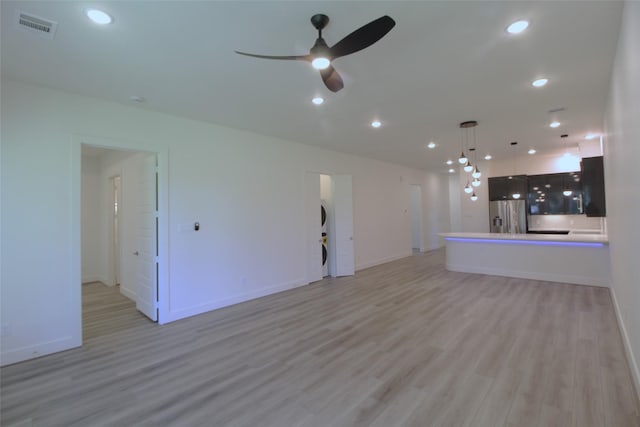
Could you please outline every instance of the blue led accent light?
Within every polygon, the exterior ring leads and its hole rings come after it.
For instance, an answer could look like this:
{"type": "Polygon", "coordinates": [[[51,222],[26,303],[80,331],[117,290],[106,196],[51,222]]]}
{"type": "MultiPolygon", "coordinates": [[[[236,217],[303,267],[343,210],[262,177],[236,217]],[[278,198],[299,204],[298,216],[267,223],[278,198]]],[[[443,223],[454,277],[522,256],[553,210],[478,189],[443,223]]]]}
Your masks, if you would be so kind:
{"type": "Polygon", "coordinates": [[[512,240],[508,239],[504,240],[488,239],[457,238],[451,237],[446,237],[445,240],[452,241],[478,243],[489,243],[512,244],[532,245],[547,246],[561,246],[584,247],[600,247],[604,246],[604,243],[594,242],[570,242],[550,241],[528,240],[512,240]]]}

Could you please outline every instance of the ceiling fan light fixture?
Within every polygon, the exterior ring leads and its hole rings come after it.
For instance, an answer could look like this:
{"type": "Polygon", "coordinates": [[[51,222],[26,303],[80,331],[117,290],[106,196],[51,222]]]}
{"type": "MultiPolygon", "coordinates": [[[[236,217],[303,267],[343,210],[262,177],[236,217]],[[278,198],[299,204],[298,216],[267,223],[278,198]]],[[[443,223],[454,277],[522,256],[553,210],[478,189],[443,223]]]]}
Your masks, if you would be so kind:
{"type": "Polygon", "coordinates": [[[320,57],[317,57],[312,60],[312,67],[318,70],[322,70],[328,68],[331,63],[331,61],[327,58],[322,56],[318,56],[320,57]]]}
{"type": "Polygon", "coordinates": [[[312,103],[316,105],[320,105],[324,103],[324,98],[320,97],[315,97],[312,99],[312,103]]]}

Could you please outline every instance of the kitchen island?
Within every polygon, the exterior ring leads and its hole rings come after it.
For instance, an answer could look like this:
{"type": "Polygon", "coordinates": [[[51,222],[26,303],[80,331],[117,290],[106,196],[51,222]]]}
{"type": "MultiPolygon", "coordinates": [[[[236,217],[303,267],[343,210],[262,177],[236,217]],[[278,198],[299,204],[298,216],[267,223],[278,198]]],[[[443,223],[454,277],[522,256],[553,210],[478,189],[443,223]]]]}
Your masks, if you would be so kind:
{"type": "Polygon", "coordinates": [[[475,273],[587,285],[609,287],[610,279],[610,264],[608,239],[606,235],[598,234],[511,234],[489,233],[441,233],[446,243],[446,268],[451,271],[475,273]]]}

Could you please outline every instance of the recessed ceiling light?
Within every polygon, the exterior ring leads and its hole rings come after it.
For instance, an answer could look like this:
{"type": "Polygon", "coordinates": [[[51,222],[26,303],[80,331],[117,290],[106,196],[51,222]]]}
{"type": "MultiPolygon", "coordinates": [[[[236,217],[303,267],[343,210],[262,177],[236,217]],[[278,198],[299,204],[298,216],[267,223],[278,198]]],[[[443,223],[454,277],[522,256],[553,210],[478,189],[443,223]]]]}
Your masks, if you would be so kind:
{"type": "Polygon", "coordinates": [[[556,121],[553,122],[548,125],[552,128],[556,128],[560,126],[561,124],[560,122],[556,121]]]}
{"type": "Polygon", "coordinates": [[[585,139],[589,140],[597,138],[599,136],[598,134],[590,133],[586,135],[585,134],[585,139]]]}
{"type": "Polygon", "coordinates": [[[453,163],[453,161],[449,159],[449,160],[446,161],[447,166],[448,165],[452,165],[453,163]]]}
{"type": "Polygon", "coordinates": [[[541,78],[536,80],[535,80],[530,84],[535,87],[541,87],[545,86],[548,82],[548,79],[546,78],[541,78]]]}
{"type": "Polygon", "coordinates": [[[514,22],[507,27],[506,29],[507,33],[512,34],[518,34],[522,32],[528,28],[529,24],[529,22],[525,20],[521,20],[514,22]]]}
{"type": "Polygon", "coordinates": [[[483,158],[486,160],[491,160],[492,158],[492,156],[488,154],[483,158]]]}
{"type": "Polygon", "coordinates": [[[106,25],[112,23],[113,20],[111,16],[105,12],[97,9],[87,9],[85,12],[86,16],[93,22],[100,25],[106,25]]]}
{"type": "Polygon", "coordinates": [[[324,99],[321,97],[315,97],[312,99],[312,103],[316,105],[320,105],[324,103],[324,99]]]}
{"type": "Polygon", "coordinates": [[[528,152],[528,154],[532,154],[531,155],[536,153],[536,150],[534,149],[529,149],[528,152]]]}
{"type": "Polygon", "coordinates": [[[450,173],[454,173],[456,171],[452,168],[451,168],[447,171],[450,173]]]}
{"type": "Polygon", "coordinates": [[[379,128],[381,126],[381,122],[376,120],[371,122],[371,126],[375,128],[379,128]]]}
{"type": "Polygon", "coordinates": [[[436,144],[432,141],[428,143],[427,146],[430,149],[432,149],[436,147],[436,144]]]}

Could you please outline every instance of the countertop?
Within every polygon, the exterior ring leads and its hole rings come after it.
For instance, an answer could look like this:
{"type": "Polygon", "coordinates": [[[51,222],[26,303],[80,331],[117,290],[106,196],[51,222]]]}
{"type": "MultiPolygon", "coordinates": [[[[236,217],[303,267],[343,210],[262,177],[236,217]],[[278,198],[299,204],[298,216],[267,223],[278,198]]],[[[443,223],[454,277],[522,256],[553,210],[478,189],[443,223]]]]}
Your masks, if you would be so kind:
{"type": "Polygon", "coordinates": [[[439,233],[438,236],[446,238],[467,239],[509,240],[528,241],[564,242],[604,243],[609,244],[608,236],[604,234],[570,234],[566,235],[550,234],[518,234],[496,233],[484,233],[462,232],[456,233],[439,233]]]}

